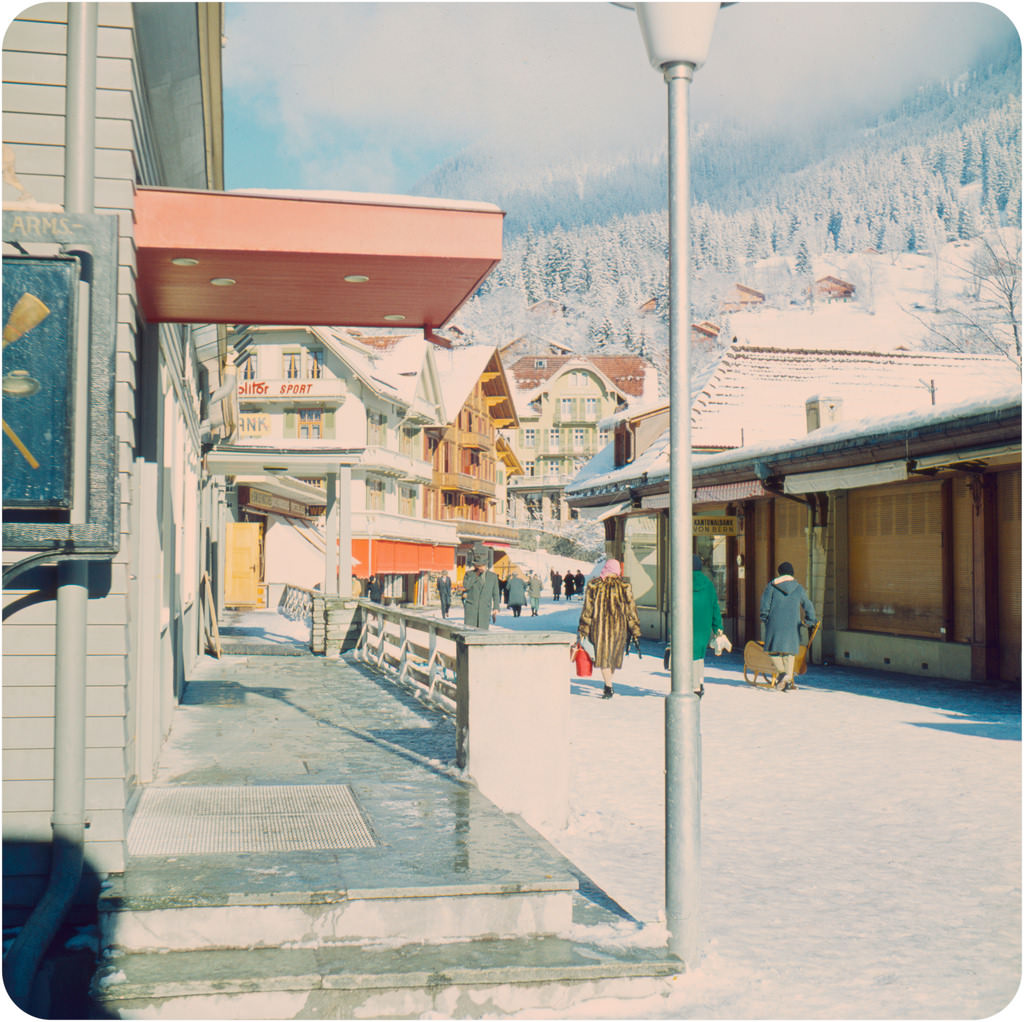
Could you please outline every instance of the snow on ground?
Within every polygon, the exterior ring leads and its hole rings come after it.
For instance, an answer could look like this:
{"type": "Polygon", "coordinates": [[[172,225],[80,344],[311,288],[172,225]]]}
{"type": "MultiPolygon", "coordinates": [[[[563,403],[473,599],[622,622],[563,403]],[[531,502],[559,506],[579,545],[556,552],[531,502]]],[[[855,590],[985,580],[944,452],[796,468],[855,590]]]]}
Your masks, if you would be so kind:
{"type": "MultiPolygon", "coordinates": [[[[709,653],[702,714],[702,921],[704,952],[699,968],[637,1000],[580,1003],[572,1012],[576,1017],[681,1018],[979,1018],[999,1011],[1014,997],[1021,971],[1021,723],[1019,692],[841,668],[812,666],[796,692],[765,691],[744,684],[739,652],[717,659],[709,653]]],[[[547,838],[645,926],[615,939],[655,944],[663,941],[663,697],[671,687],[658,644],[644,643],[645,657],[627,656],[613,700],[601,700],[601,678],[572,679],[570,821],[567,829],[547,838]]],[[[501,628],[575,630],[580,601],[554,603],[546,591],[539,618],[498,615],[501,628]]]]}

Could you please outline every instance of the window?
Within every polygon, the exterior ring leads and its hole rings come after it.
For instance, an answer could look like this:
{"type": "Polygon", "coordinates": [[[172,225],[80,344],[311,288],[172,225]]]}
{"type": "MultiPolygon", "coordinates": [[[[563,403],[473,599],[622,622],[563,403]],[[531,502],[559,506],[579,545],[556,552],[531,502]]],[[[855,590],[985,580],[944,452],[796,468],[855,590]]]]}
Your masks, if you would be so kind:
{"type": "Polygon", "coordinates": [[[301,352],[285,352],[283,355],[283,375],[285,379],[298,379],[301,375],[301,352]]]}
{"type": "Polygon", "coordinates": [[[609,428],[601,428],[598,433],[600,446],[603,447],[607,446],[609,438],[609,428]]]}
{"type": "Polygon", "coordinates": [[[367,410],[367,446],[386,446],[387,428],[387,417],[382,413],[367,410]]]}
{"type": "Polygon", "coordinates": [[[562,397],[560,402],[561,412],[561,419],[566,420],[573,418],[573,399],[562,397]]]}
{"type": "Polygon", "coordinates": [[[411,517],[416,516],[416,488],[400,487],[399,498],[399,510],[400,514],[411,517]]]}
{"type": "Polygon", "coordinates": [[[570,384],[573,389],[583,389],[587,388],[588,378],[587,374],[581,371],[576,371],[571,374],[571,379],[570,384]]]}
{"type": "Polygon", "coordinates": [[[585,406],[586,418],[589,420],[593,420],[597,418],[598,414],[598,402],[596,397],[587,397],[585,400],[585,406]]]}
{"type": "Polygon", "coordinates": [[[546,360],[538,357],[535,361],[535,368],[540,369],[546,368],[546,360]]]}
{"type": "Polygon", "coordinates": [[[383,511],[385,506],[385,485],[382,480],[368,479],[366,482],[366,510],[383,511]]]}
{"type": "Polygon", "coordinates": [[[582,452],[585,448],[585,430],[581,428],[577,428],[573,430],[573,450],[576,452],[582,452]]]}
{"type": "Polygon", "coordinates": [[[561,431],[555,427],[548,430],[548,442],[549,450],[554,451],[559,451],[560,447],[561,431]]]}
{"type": "Polygon", "coordinates": [[[319,379],[323,377],[324,357],[324,351],[321,349],[311,349],[308,351],[307,366],[307,377],[314,379],[319,379]]]}
{"type": "Polygon", "coordinates": [[[526,477],[535,477],[535,461],[531,460],[528,460],[523,463],[526,477]]]}
{"type": "Polygon", "coordinates": [[[400,430],[399,437],[399,444],[401,453],[411,458],[418,458],[422,457],[422,446],[419,440],[420,432],[417,428],[404,427],[400,430]]]}
{"type": "Polygon", "coordinates": [[[256,378],[257,366],[256,354],[249,354],[240,365],[241,373],[241,379],[246,380],[252,380],[256,378]]]}
{"type": "Polygon", "coordinates": [[[300,439],[320,439],[322,435],[322,408],[299,408],[298,413],[298,434],[300,439]]]}
{"type": "Polygon", "coordinates": [[[523,448],[532,449],[536,447],[536,428],[524,428],[522,436],[523,436],[523,440],[522,444],[523,448]]]}

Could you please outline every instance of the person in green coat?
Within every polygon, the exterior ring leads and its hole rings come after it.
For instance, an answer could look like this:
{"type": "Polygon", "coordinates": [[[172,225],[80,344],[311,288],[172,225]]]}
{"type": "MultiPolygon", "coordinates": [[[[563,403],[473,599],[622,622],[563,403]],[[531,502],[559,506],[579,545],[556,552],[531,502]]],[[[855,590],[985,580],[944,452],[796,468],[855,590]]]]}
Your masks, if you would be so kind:
{"type": "Polygon", "coordinates": [[[490,624],[495,618],[500,605],[500,595],[497,575],[488,568],[489,558],[487,551],[480,546],[472,552],[472,568],[464,575],[464,622],[467,627],[488,629],[490,624]]]}
{"type": "Polygon", "coordinates": [[[693,665],[692,670],[694,691],[702,695],[704,690],[704,659],[706,650],[713,636],[722,632],[723,624],[717,595],[713,582],[702,571],[703,564],[699,555],[693,554],[693,665]]]}

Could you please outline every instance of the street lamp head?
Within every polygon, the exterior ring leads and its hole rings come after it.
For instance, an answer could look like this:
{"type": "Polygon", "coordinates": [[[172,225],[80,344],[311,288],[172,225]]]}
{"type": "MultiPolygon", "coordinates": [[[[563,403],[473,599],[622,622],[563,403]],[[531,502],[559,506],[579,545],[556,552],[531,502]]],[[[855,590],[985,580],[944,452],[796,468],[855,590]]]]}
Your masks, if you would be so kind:
{"type": "Polygon", "coordinates": [[[716,2],[639,2],[634,5],[650,63],[655,69],[661,71],[671,64],[689,64],[695,69],[701,67],[707,58],[716,17],[721,4],[716,2]]]}

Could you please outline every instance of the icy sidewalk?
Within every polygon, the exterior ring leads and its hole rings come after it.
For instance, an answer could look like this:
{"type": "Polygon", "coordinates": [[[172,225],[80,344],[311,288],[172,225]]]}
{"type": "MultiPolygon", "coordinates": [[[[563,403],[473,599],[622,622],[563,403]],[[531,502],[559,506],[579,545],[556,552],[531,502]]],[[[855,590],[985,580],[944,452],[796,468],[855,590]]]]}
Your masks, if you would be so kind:
{"type": "MultiPolygon", "coordinates": [[[[1021,724],[1019,691],[812,665],[796,692],[756,690],[742,682],[742,662],[736,654],[718,659],[709,654],[702,712],[703,811],[702,822],[704,959],[697,970],[674,981],[669,997],[653,989],[647,1001],[580,1004],[578,1017],[879,1018],[980,1018],[998,1011],[1014,996],[1020,976],[1021,916],[1021,724]]],[[[611,701],[600,700],[600,679],[572,679],[570,828],[546,837],[657,936],[663,920],[663,699],[671,683],[661,664],[661,647],[645,642],[645,657],[628,656],[611,701]]],[[[575,630],[580,604],[545,598],[540,618],[499,616],[501,627],[575,630]]]]}

